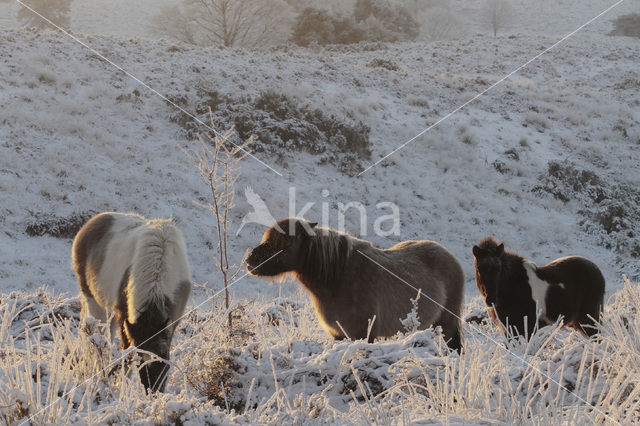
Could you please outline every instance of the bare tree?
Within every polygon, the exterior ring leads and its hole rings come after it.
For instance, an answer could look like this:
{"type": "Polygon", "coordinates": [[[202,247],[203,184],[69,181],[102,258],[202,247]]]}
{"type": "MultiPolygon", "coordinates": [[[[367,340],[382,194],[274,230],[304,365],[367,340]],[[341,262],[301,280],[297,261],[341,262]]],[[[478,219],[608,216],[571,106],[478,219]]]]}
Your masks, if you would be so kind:
{"type": "MultiPolygon", "coordinates": [[[[54,23],[58,26],[67,29],[70,25],[70,18],[71,4],[73,0],[27,0],[24,3],[34,10],[54,23]]],[[[17,18],[20,23],[27,27],[32,27],[54,29],[54,27],[28,8],[21,6],[17,14],[17,18]]]]}
{"type": "Polygon", "coordinates": [[[507,0],[488,0],[485,4],[483,12],[486,19],[493,31],[494,37],[496,37],[498,30],[503,28],[512,18],[512,10],[510,2],[507,0]]]}
{"type": "MultiPolygon", "coordinates": [[[[235,184],[239,176],[239,162],[250,153],[245,148],[253,141],[252,137],[240,145],[233,144],[228,140],[234,133],[233,127],[223,135],[206,133],[199,136],[201,146],[199,152],[184,151],[192,162],[211,191],[211,202],[207,204],[199,204],[212,212],[216,219],[216,233],[218,245],[218,253],[214,259],[223,279],[225,298],[225,307],[228,313],[228,321],[229,331],[232,332],[232,314],[230,308],[229,284],[234,281],[241,270],[243,264],[235,265],[230,263],[228,253],[228,229],[230,224],[229,213],[234,206],[235,184]]],[[[213,128],[213,119],[211,121],[213,128]]]]}
{"type": "Polygon", "coordinates": [[[151,27],[157,34],[171,37],[183,42],[201,45],[220,45],[228,47],[241,46],[250,47],[286,41],[290,32],[293,10],[291,6],[283,0],[182,0],[181,6],[170,6],[163,9],[153,18],[151,27]]]}

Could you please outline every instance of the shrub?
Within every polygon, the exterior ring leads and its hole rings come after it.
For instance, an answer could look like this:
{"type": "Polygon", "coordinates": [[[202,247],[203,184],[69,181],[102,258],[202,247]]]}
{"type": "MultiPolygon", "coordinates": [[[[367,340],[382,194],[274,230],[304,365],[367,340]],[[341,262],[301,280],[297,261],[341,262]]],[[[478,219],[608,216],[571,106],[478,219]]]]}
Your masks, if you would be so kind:
{"type": "Polygon", "coordinates": [[[377,68],[382,68],[386,69],[390,71],[400,71],[399,67],[394,61],[387,59],[378,58],[374,58],[371,62],[367,64],[368,67],[377,68]]]}
{"type": "Polygon", "coordinates": [[[350,44],[359,42],[364,40],[365,36],[363,31],[355,26],[355,21],[351,18],[343,18],[330,15],[327,11],[311,8],[306,8],[299,13],[296,19],[292,35],[289,41],[302,46],[308,46],[314,42],[320,45],[335,44],[350,44]]]}
{"type": "Polygon", "coordinates": [[[407,99],[408,104],[413,106],[418,107],[425,109],[429,109],[429,100],[425,97],[418,96],[414,95],[410,95],[407,99]]]}
{"type": "Polygon", "coordinates": [[[357,23],[361,24],[369,22],[365,27],[369,27],[367,40],[388,41],[390,42],[412,40],[416,39],[420,32],[420,28],[419,23],[414,20],[410,13],[406,8],[399,5],[392,7],[386,2],[379,0],[357,0],[354,6],[353,15],[357,23]],[[377,26],[373,23],[376,21],[380,24],[377,26]]]}
{"type": "Polygon", "coordinates": [[[625,219],[628,215],[623,204],[619,203],[614,203],[607,206],[595,214],[595,217],[597,221],[608,234],[630,228],[629,225],[625,219]]]}
{"type": "Polygon", "coordinates": [[[492,164],[492,165],[496,171],[497,171],[501,174],[506,174],[510,172],[511,172],[511,170],[503,161],[499,160],[495,160],[492,164]]]}
{"type": "Polygon", "coordinates": [[[585,195],[593,201],[597,203],[601,202],[606,197],[603,190],[603,182],[594,172],[590,171],[577,169],[573,163],[566,161],[562,162],[554,161],[548,162],[548,173],[551,181],[556,183],[556,189],[561,186],[570,191],[552,191],[555,197],[567,202],[570,198],[570,193],[580,193],[585,195]]]}
{"type": "Polygon", "coordinates": [[[614,29],[608,34],[615,36],[623,36],[636,37],[640,38],[640,14],[633,13],[631,14],[623,15],[616,18],[614,22],[614,29]]]}
{"type": "Polygon", "coordinates": [[[214,402],[217,406],[239,410],[243,407],[241,402],[236,400],[233,394],[235,390],[239,385],[235,377],[239,367],[236,361],[239,354],[236,350],[226,353],[216,348],[212,348],[205,354],[198,354],[199,356],[193,359],[187,355],[184,360],[186,364],[184,372],[187,377],[188,382],[209,400],[214,402]]]}
{"type": "Polygon", "coordinates": [[[567,161],[550,161],[548,165],[547,173],[540,176],[541,184],[532,188],[533,192],[548,194],[566,203],[572,199],[580,205],[579,213],[585,218],[581,222],[582,227],[588,232],[597,234],[605,247],[612,248],[621,253],[628,253],[635,256],[636,250],[636,244],[633,239],[640,231],[640,190],[626,184],[610,183],[602,179],[593,171],[579,169],[574,163],[567,161]]]}
{"type": "Polygon", "coordinates": [[[96,212],[90,211],[74,213],[70,216],[66,217],[61,217],[50,215],[36,215],[35,221],[26,226],[25,232],[31,236],[38,236],[49,235],[58,238],[74,238],[76,234],[80,229],[96,212]]]}
{"type": "Polygon", "coordinates": [[[392,7],[379,0],[357,0],[355,4],[351,15],[347,16],[334,15],[325,10],[313,8],[305,8],[296,17],[290,41],[301,46],[308,46],[314,43],[321,45],[336,44],[351,44],[366,41],[392,42],[413,40],[417,38],[420,33],[420,25],[412,16],[408,9],[399,5],[392,7]]]}
{"type": "MultiPolygon", "coordinates": [[[[254,98],[250,97],[234,99],[214,91],[199,91],[200,99],[194,109],[203,121],[208,121],[206,115],[211,107],[214,124],[219,128],[227,128],[233,125],[237,134],[232,137],[232,142],[245,141],[254,134],[258,140],[251,145],[255,151],[267,153],[279,158],[289,155],[293,152],[306,152],[319,156],[319,164],[330,163],[346,174],[355,174],[360,168],[359,162],[363,159],[370,160],[369,138],[370,128],[362,123],[346,123],[335,116],[325,114],[322,110],[300,105],[292,99],[274,91],[264,91],[254,98]]],[[[174,113],[172,120],[182,126],[188,137],[196,137],[199,130],[198,123],[192,120],[186,120],[184,114],[174,113]]]]}
{"type": "Polygon", "coordinates": [[[534,126],[538,132],[543,133],[545,129],[549,129],[549,122],[548,118],[544,115],[536,112],[530,112],[525,115],[523,126],[525,127],[529,126],[534,126]]]}

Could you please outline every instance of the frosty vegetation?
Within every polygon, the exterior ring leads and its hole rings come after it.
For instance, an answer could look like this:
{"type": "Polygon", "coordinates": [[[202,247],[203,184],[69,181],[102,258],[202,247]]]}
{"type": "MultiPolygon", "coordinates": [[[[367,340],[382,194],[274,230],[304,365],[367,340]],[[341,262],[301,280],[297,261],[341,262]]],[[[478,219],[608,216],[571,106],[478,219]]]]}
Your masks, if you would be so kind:
{"type": "MultiPolygon", "coordinates": [[[[229,285],[242,271],[243,264],[237,265],[231,264],[229,258],[229,228],[231,224],[230,213],[234,206],[235,193],[235,185],[239,176],[238,171],[240,162],[250,154],[247,148],[253,141],[252,137],[240,144],[233,144],[229,140],[233,130],[230,130],[221,135],[211,132],[207,132],[199,136],[201,147],[197,152],[184,150],[186,155],[197,170],[211,192],[210,201],[206,204],[199,203],[201,207],[208,209],[215,217],[216,221],[217,255],[214,260],[222,278],[225,298],[225,308],[228,313],[228,328],[231,333],[233,320],[230,308],[230,300],[229,285]]],[[[213,126],[212,114],[210,109],[210,121],[213,126]]]]}
{"type": "MultiPolygon", "coordinates": [[[[569,252],[588,255],[606,270],[608,294],[598,340],[588,341],[573,331],[548,326],[530,341],[508,341],[488,319],[478,297],[465,303],[465,353],[449,354],[438,330],[421,331],[416,308],[403,320],[405,333],[373,343],[331,340],[320,328],[305,294],[269,298],[280,290],[243,279],[228,307],[216,297],[210,310],[191,312],[179,325],[171,355],[172,368],[166,394],[145,395],[136,373],[136,350],[121,351],[103,335],[100,323],[80,322],[76,286],[68,266],[69,240],[92,213],[110,209],[173,217],[184,226],[196,279],[203,281],[214,274],[214,220],[192,202],[206,203],[209,193],[177,145],[193,147],[200,128],[188,117],[65,36],[41,30],[1,31],[0,82],[4,116],[0,128],[0,173],[2,242],[0,251],[0,423],[202,424],[239,423],[406,423],[410,422],[628,424],[640,421],[640,285],[618,279],[623,270],[638,280],[640,205],[637,168],[639,81],[637,70],[637,14],[596,22],[597,31],[582,33],[545,55],[401,152],[356,181],[352,176],[549,46],[599,11],[604,2],[581,3],[578,11],[566,2],[535,4],[558,13],[548,17],[514,6],[513,14],[493,21],[492,1],[478,1],[469,13],[483,20],[475,26],[454,12],[449,1],[402,0],[180,0],[173,9],[161,10],[151,28],[170,42],[82,35],[84,41],[207,123],[209,107],[217,129],[235,126],[234,143],[257,135],[252,150],[289,176],[278,182],[248,158],[238,185],[253,185],[275,209],[286,204],[287,187],[296,184],[304,201],[317,200],[323,188],[332,189],[327,201],[395,201],[403,211],[403,236],[441,240],[470,268],[470,242],[488,233],[499,234],[536,260],[569,252]],[[206,7],[240,18],[233,27],[211,18],[206,7]],[[258,13],[263,4],[278,5],[278,15],[258,13]],[[525,14],[529,27],[525,32],[516,18],[525,14]],[[44,282],[52,287],[33,293],[44,282]]],[[[74,24],[68,1],[33,1],[29,3],[65,28],[74,24]]],[[[255,224],[230,243],[231,254],[241,255],[262,230],[255,224]]],[[[19,25],[44,27],[43,20],[16,8],[19,25]]],[[[232,218],[236,225],[248,210],[245,202],[232,218]]],[[[200,298],[213,294],[210,288],[197,287],[200,298]]],[[[467,293],[476,293],[470,280],[467,293]]]]}
{"type": "Polygon", "coordinates": [[[231,423],[405,423],[427,419],[471,423],[607,423],[629,424],[640,419],[640,369],[637,361],[640,354],[640,286],[626,281],[623,289],[613,295],[604,308],[599,339],[588,341],[575,332],[551,326],[544,328],[528,342],[521,340],[508,341],[486,316],[478,298],[467,305],[466,350],[462,355],[448,352],[438,330],[412,331],[370,344],[365,341],[334,341],[320,331],[310,305],[291,299],[278,299],[266,303],[242,299],[232,308],[236,332],[229,336],[225,326],[227,311],[220,306],[209,313],[192,312],[181,323],[174,339],[171,374],[166,393],[147,397],[134,371],[135,352],[115,350],[94,322],[79,323],[79,301],[75,298],[55,297],[45,290],[30,294],[18,292],[0,296],[0,378],[6,385],[0,388],[0,417],[6,424],[28,420],[33,423],[130,423],[141,421],[156,423],[185,424],[189,421],[208,424],[231,423]]]}
{"type": "Polygon", "coordinates": [[[31,223],[26,226],[25,233],[31,236],[38,236],[49,235],[58,238],[73,238],[84,224],[98,212],[89,211],[87,212],[77,212],[68,217],[62,217],[51,215],[42,215],[36,214],[31,223]]]}
{"type": "Polygon", "coordinates": [[[627,14],[628,15],[619,16],[614,22],[615,29],[608,34],[616,36],[622,36],[635,37],[640,38],[640,14],[637,13],[627,14]]]}
{"type": "Polygon", "coordinates": [[[579,212],[583,217],[580,223],[586,232],[590,232],[593,228],[597,228],[601,236],[601,242],[606,248],[630,254],[636,258],[640,258],[640,243],[636,237],[640,232],[640,191],[631,185],[610,183],[598,176],[595,172],[580,169],[570,161],[551,161],[548,165],[547,173],[540,176],[541,185],[532,189],[541,193],[547,193],[566,203],[572,200],[581,200],[585,208],[579,212]]]}
{"type": "MultiPolygon", "coordinates": [[[[319,164],[331,164],[346,175],[353,175],[361,169],[360,164],[370,158],[369,137],[370,128],[361,122],[355,122],[327,114],[319,109],[313,109],[288,96],[272,90],[265,91],[255,97],[242,97],[238,98],[207,89],[199,89],[195,100],[185,96],[173,97],[171,101],[189,110],[194,111],[202,120],[211,121],[213,128],[233,128],[233,132],[228,135],[230,143],[238,144],[252,137],[257,138],[257,143],[251,146],[255,152],[268,154],[285,166],[290,152],[305,152],[315,155],[319,164]]],[[[171,113],[170,119],[181,126],[188,138],[196,138],[200,129],[198,122],[176,110],[171,113]]]]}
{"type": "Polygon", "coordinates": [[[208,46],[215,45],[243,47],[257,47],[288,42],[304,46],[335,44],[348,44],[366,41],[396,42],[421,39],[438,40],[463,36],[465,32],[461,23],[450,10],[449,1],[415,0],[357,0],[337,1],[301,0],[243,0],[239,1],[221,0],[183,0],[177,5],[167,6],[158,12],[150,26],[157,35],[168,37],[181,42],[208,46]]]}

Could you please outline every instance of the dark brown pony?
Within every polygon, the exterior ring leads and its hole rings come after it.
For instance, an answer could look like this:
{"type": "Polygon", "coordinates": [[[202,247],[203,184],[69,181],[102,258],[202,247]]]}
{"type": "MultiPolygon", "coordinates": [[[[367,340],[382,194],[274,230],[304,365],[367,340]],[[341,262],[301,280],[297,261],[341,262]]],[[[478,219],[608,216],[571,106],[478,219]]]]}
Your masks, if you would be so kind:
{"type": "Polygon", "coordinates": [[[371,243],[334,230],[319,227],[302,219],[291,218],[282,220],[265,232],[261,244],[253,249],[247,260],[250,271],[257,276],[281,278],[292,274],[310,294],[318,319],[325,330],[338,340],[347,337],[355,339],[391,336],[404,329],[401,321],[412,311],[411,299],[415,299],[419,289],[421,294],[417,311],[421,327],[441,326],[449,347],[458,351],[461,347],[460,320],[464,281],[462,269],[455,256],[442,246],[432,241],[406,241],[384,250],[375,248],[371,243]],[[369,322],[376,317],[370,329],[369,322]]]}
{"type": "Polygon", "coordinates": [[[531,336],[537,328],[554,323],[560,317],[564,317],[564,323],[589,337],[597,333],[597,325],[602,307],[605,287],[605,281],[598,267],[592,262],[584,257],[570,256],[557,259],[544,266],[539,266],[521,256],[505,251],[504,246],[489,236],[472,248],[475,259],[477,287],[484,298],[492,320],[507,333],[506,327],[515,335],[531,336]]]}

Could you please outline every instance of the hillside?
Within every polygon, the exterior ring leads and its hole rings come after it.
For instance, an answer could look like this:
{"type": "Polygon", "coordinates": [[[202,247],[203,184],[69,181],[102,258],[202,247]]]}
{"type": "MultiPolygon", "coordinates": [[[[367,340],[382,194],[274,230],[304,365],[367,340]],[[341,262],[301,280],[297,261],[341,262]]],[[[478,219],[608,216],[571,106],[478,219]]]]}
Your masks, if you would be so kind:
{"type": "MultiPolygon", "coordinates": [[[[468,278],[467,296],[476,295],[470,246],[487,235],[495,235],[511,249],[541,264],[566,254],[580,254],[594,259],[604,272],[610,291],[621,287],[621,274],[638,279],[638,169],[639,158],[638,96],[640,88],[637,66],[640,48],[635,39],[584,34],[576,35],[361,176],[352,176],[426,128],[555,41],[545,37],[482,38],[427,44],[373,45],[320,49],[280,48],[263,51],[201,49],[140,40],[119,40],[88,36],[82,39],[143,81],[191,111],[206,111],[207,104],[223,106],[216,113],[222,127],[249,120],[244,133],[259,133],[262,126],[285,132],[269,110],[250,117],[261,94],[267,92],[266,110],[282,107],[319,109],[323,114],[356,129],[360,122],[369,130],[367,147],[371,157],[326,146],[324,155],[316,155],[294,131],[293,146],[255,142],[256,157],[282,175],[278,175],[251,157],[243,160],[232,232],[250,209],[243,194],[247,185],[264,198],[275,217],[288,216],[289,188],[295,188],[298,213],[308,201],[316,204],[305,214],[309,220],[322,220],[322,203],[329,207],[329,226],[337,227],[337,203],[358,202],[366,206],[369,217],[366,237],[382,248],[403,239],[431,239],[442,242],[460,258],[468,278]],[[390,211],[376,208],[378,202],[393,202],[400,208],[400,236],[378,237],[373,232],[373,220],[390,211]]],[[[172,106],[72,40],[54,33],[7,31],[2,33],[0,72],[2,111],[0,171],[2,176],[0,287],[6,289],[34,289],[44,284],[56,291],[75,292],[76,284],[68,265],[71,239],[28,236],[27,227],[88,212],[109,210],[134,211],[147,216],[173,216],[185,232],[196,282],[219,286],[211,260],[214,219],[192,201],[206,199],[208,191],[180,148],[198,148],[190,135],[201,130],[172,106]]],[[[264,228],[250,223],[231,243],[236,262],[257,242],[264,228]]],[[[235,290],[246,298],[277,290],[249,277],[238,284],[235,290]]],[[[346,230],[360,236],[358,211],[347,211],[346,230]]]]}
{"type": "MultiPolygon", "coordinates": [[[[61,34],[28,30],[0,30],[0,290],[0,383],[0,417],[6,424],[31,418],[34,423],[290,424],[399,423],[407,424],[588,423],[631,424],[640,418],[638,371],[640,280],[640,70],[640,45],[637,39],[607,36],[612,16],[595,23],[548,52],[379,163],[375,163],[549,47],[581,23],[568,1],[554,14],[554,4],[543,1],[529,27],[513,28],[494,38],[470,25],[468,38],[447,41],[302,48],[283,46],[260,50],[207,49],[156,41],[107,36],[76,35],[100,55],[61,34]],[[246,276],[232,286],[236,330],[228,335],[220,296],[221,280],[215,266],[215,219],[197,203],[207,202],[209,191],[183,151],[198,149],[197,133],[208,131],[178,107],[208,123],[209,107],[218,132],[235,125],[234,143],[254,133],[253,157],[242,160],[230,239],[230,255],[237,264],[260,239],[265,227],[249,222],[237,235],[243,216],[253,210],[244,192],[250,186],[278,219],[289,215],[290,193],[295,193],[295,214],[311,203],[304,217],[338,227],[341,204],[360,203],[368,215],[363,231],[357,208],[346,211],[346,230],[383,248],[407,239],[433,239],[446,245],[460,260],[467,278],[463,354],[447,353],[438,330],[410,331],[370,344],[363,341],[333,341],[320,329],[309,300],[296,283],[271,284],[246,276]],[[175,333],[168,392],[151,398],[142,392],[137,374],[126,374],[135,354],[110,345],[93,321],[80,323],[76,281],[69,264],[73,232],[93,213],[106,210],[131,211],[150,217],[173,217],[184,233],[196,288],[188,308],[209,302],[187,315],[175,333]],[[587,341],[571,330],[546,327],[530,341],[508,341],[488,319],[475,286],[471,246],[489,234],[503,241],[507,248],[541,264],[574,253],[594,259],[606,276],[607,292],[599,339],[587,341]],[[399,235],[376,235],[373,222],[391,212],[379,202],[398,207],[400,222],[399,235]],[[131,75],[102,60],[101,54],[131,75]],[[535,22],[546,27],[536,34],[535,22]]],[[[478,2],[464,3],[468,17],[478,13],[478,2]]],[[[583,6],[585,14],[596,13],[604,1],[583,6]]]]}

